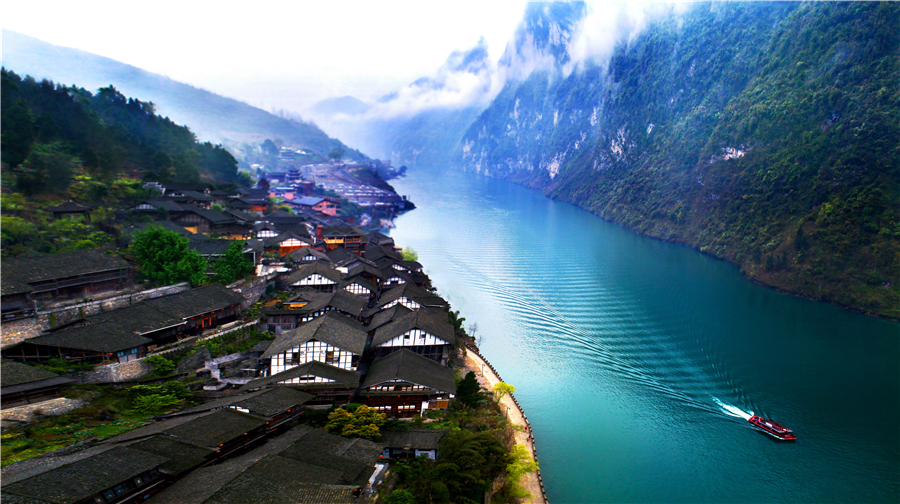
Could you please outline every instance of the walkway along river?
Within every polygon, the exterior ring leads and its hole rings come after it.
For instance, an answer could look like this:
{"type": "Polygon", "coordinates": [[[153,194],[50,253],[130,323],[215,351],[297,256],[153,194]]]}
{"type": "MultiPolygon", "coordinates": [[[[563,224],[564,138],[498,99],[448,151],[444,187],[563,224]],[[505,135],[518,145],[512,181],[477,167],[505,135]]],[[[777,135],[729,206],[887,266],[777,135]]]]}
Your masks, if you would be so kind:
{"type": "Polygon", "coordinates": [[[533,429],[548,500],[554,504],[583,502],[900,502],[900,324],[864,316],[829,305],[775,292],[743,279],[735,267],[681,246],[644,238],[567,204],[551,201],[535,191],[497,180],[448,170],[414,170],[391,185],[418,203],[418,208],[397,218],[391,234],[399,244],[413,247],[440,294],[486,337],[479,349],[512,385],[533,429]],[[742,416],[752,411],[790,426],[800,439],[787,445],[754,431],[742,416]]]}
{"type": "MultiPolygon", "coordinates": [[[[504,407],[506,416],[513,424],[521,426],[524,430],[516,434],[515,438],[516,444],[525,445],[534,461],[539,462],[534,441],[533,431],[525,413],[513,394],[509,394],[501,398],[500,405],[502,411],[504,407]]],[[[487,390],[492,390],[495,384],[503,381],[496,369],[474,348],[466,345],[466,369],[476,373],[480,384],[487,390]]],[[[547,504],[547,498],[539,468],[537,472],[524,474],[521,482],[526,491],[532,494],[531,504],[547,504]]]]}

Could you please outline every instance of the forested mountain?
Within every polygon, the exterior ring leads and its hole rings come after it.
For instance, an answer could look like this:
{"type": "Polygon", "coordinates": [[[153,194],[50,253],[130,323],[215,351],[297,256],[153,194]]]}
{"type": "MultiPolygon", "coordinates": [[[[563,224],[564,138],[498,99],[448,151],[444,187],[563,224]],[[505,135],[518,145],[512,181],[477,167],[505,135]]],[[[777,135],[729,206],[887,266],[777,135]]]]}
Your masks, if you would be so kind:
{"type": "Polygon", "coordinates": [[[112,239],[103,229],[113,219],[115,211],[148,194],[141,186],[142,179],[178,182],[208,181],[223,184],[250,184],[249,174],[238,172],[236,159],[220,145],[198,143],[190,130],[156,114],[152,104],[125,96],[112,86],[100,89],[96,94],[81,88],[63,86],[47,80],[40,81],[4,69],[0,72],[2,139],[0,143],[0,161],[2,165],[2,248],[4,257],[37,251],[53,252],[95,247],[112,239]],[[94,214],[90,223],[65,219],[55,220],[47,209],[68,199],[93,206],[94,214]]]}
{"type": "Polygon", "coordinates": [[[608,59],[572,63],[569,43],[584,9],[577,4],[530,4],[513,49],[527,44],[553,63],[507,81],[504,89],[466,131],[454,161],[463,168],[526,184],[647,235],[683,243],[739,265],[747,276],[778,288],[889,317],[900,317],[900,217],[898,203],[900,155],[898,122],[900,45],[900,5],[893,3],[702,3],[649,15],[643,28],[618,42],[608,59]]]}
{"type": "Polygon", "coordinates": [[[52,45],[8,30],[3,30],[3,66],[22,75],[30,75],[37,79],[50,79],[66,85],[75,85],[93,90],[112,85],[127,96],[136,96],[155,105],[156,112],[178,124],[187,125],[201,140],[220,143],[230,148],[243,143],[261,143],[266,139],[281,139],[288,145],[312,151],[324,157],[337,148],[361,158],[366,157],[343,145],[340,141],[329,137],[314,124],[277,116],[242,102],[228,98],[110,59],[79,50],[52,45]]]}

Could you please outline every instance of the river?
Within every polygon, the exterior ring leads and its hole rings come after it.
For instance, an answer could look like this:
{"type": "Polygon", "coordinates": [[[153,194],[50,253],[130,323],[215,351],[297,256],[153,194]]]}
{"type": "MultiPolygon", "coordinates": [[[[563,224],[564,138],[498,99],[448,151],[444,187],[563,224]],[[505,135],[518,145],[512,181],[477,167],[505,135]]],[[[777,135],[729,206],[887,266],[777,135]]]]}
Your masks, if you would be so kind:
{"type": "Polygon", "coordinates": [[[741,278],[738,268],[685,247],[642,237],[566,203],[553,201],[535,191],[499,180],[448,170],[415,169],[391,184],[420,207],[397,218],[391,234],[399,246],[412,246],[440,294],[483,336],[482,351],[517,392],[534,430],[542,474],[551,504],[601,502],[900,502],[900,324],[864,316],[830,305],[778,293],[741,278]],[[754,430],[745,419],[752,412],[792,427],[799,440],[783,443],[754,430]]]}

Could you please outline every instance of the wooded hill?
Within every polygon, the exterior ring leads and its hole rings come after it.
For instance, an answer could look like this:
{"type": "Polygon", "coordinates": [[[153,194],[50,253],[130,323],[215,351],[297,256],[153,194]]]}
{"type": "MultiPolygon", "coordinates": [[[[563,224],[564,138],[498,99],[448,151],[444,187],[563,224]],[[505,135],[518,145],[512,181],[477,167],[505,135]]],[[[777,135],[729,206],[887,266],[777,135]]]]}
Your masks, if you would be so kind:
{"type": "Polygon", "coordinates": [[[571,202],[646,235],[682,243],[739,265],[746,276],[774,287],[886,317],[900,318],[900,142],[900,57],[900,4],[880,3],[693,3],[685,12],[653,17],[638,36],[617,46],[607,66],[588,65],[567,75],[560,71],[535,72],[524,81],[510,83],[464,135],[457,161],[462,167],[537,187],[552,197],[571,202]]]}
{"type": "Polygon", "coordinates": [[[2,248],[4,257],[31,252],[59,252],[96,246],[113,239],[97,226],[112,218],[123,203],[148,196],[141,186],[141,179],[184,182],[208,181],[221,184],[246,185],[250,183],[249,175],[238,172],[237,162],[222,146],[197,142],[191,131],[155,114],[153,104],[126,97],[111,86],[92,93],[82,88],[68,87],[19,75],[4,68],[0,73],[2,89],[2,141],[0,151],[2,166],[2,248]],[[53,220],[44,209],[68,199],[96,207],[93,224],[65,220],[53,220]]]}

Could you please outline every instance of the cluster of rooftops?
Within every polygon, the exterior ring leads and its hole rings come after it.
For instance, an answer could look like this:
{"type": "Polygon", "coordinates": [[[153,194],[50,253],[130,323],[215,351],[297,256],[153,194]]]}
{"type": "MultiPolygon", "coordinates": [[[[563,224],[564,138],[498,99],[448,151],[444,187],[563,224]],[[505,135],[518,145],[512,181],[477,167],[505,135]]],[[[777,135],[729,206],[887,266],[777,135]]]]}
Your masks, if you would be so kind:
{"type": "MultiPolygon", "coordinates": [[[[3,500],[26,503],[136,502],[152,496],[154,502],[349,502],[380,475],[379,461],[400,455],[435,455],[441,431],[388,432],[379,442],[342,438],[296,423],[306,409],[357,401],[397,419],[422,414],[423,410],[447,408],[455,393],[455,377],[450,365],[458,344],[447,315],[448,303],[433,292],[419,262],[404,260],[389,237],[374,232],[358,242],[296,249],[281,257],[281,273],[273,280],[278,290],[289,294],[262,307],[259,325],[276,336],[258,349],[257,377],[243,381],[217,400],[166,415],[139,429],[84,447],[36,457],[3,468],[3,500]]],[[[146,356],[156,347],[238,318],[246,298],[218,283],[132,304],[127,307],[84,318],[3,349],[4,363],[4,371],[20,377],[18,388],[33,383],[61,386],[52,376],[25,372],[20,362],[33,363],[53,357],[101,363],[124,362],[146,356]]]]}

